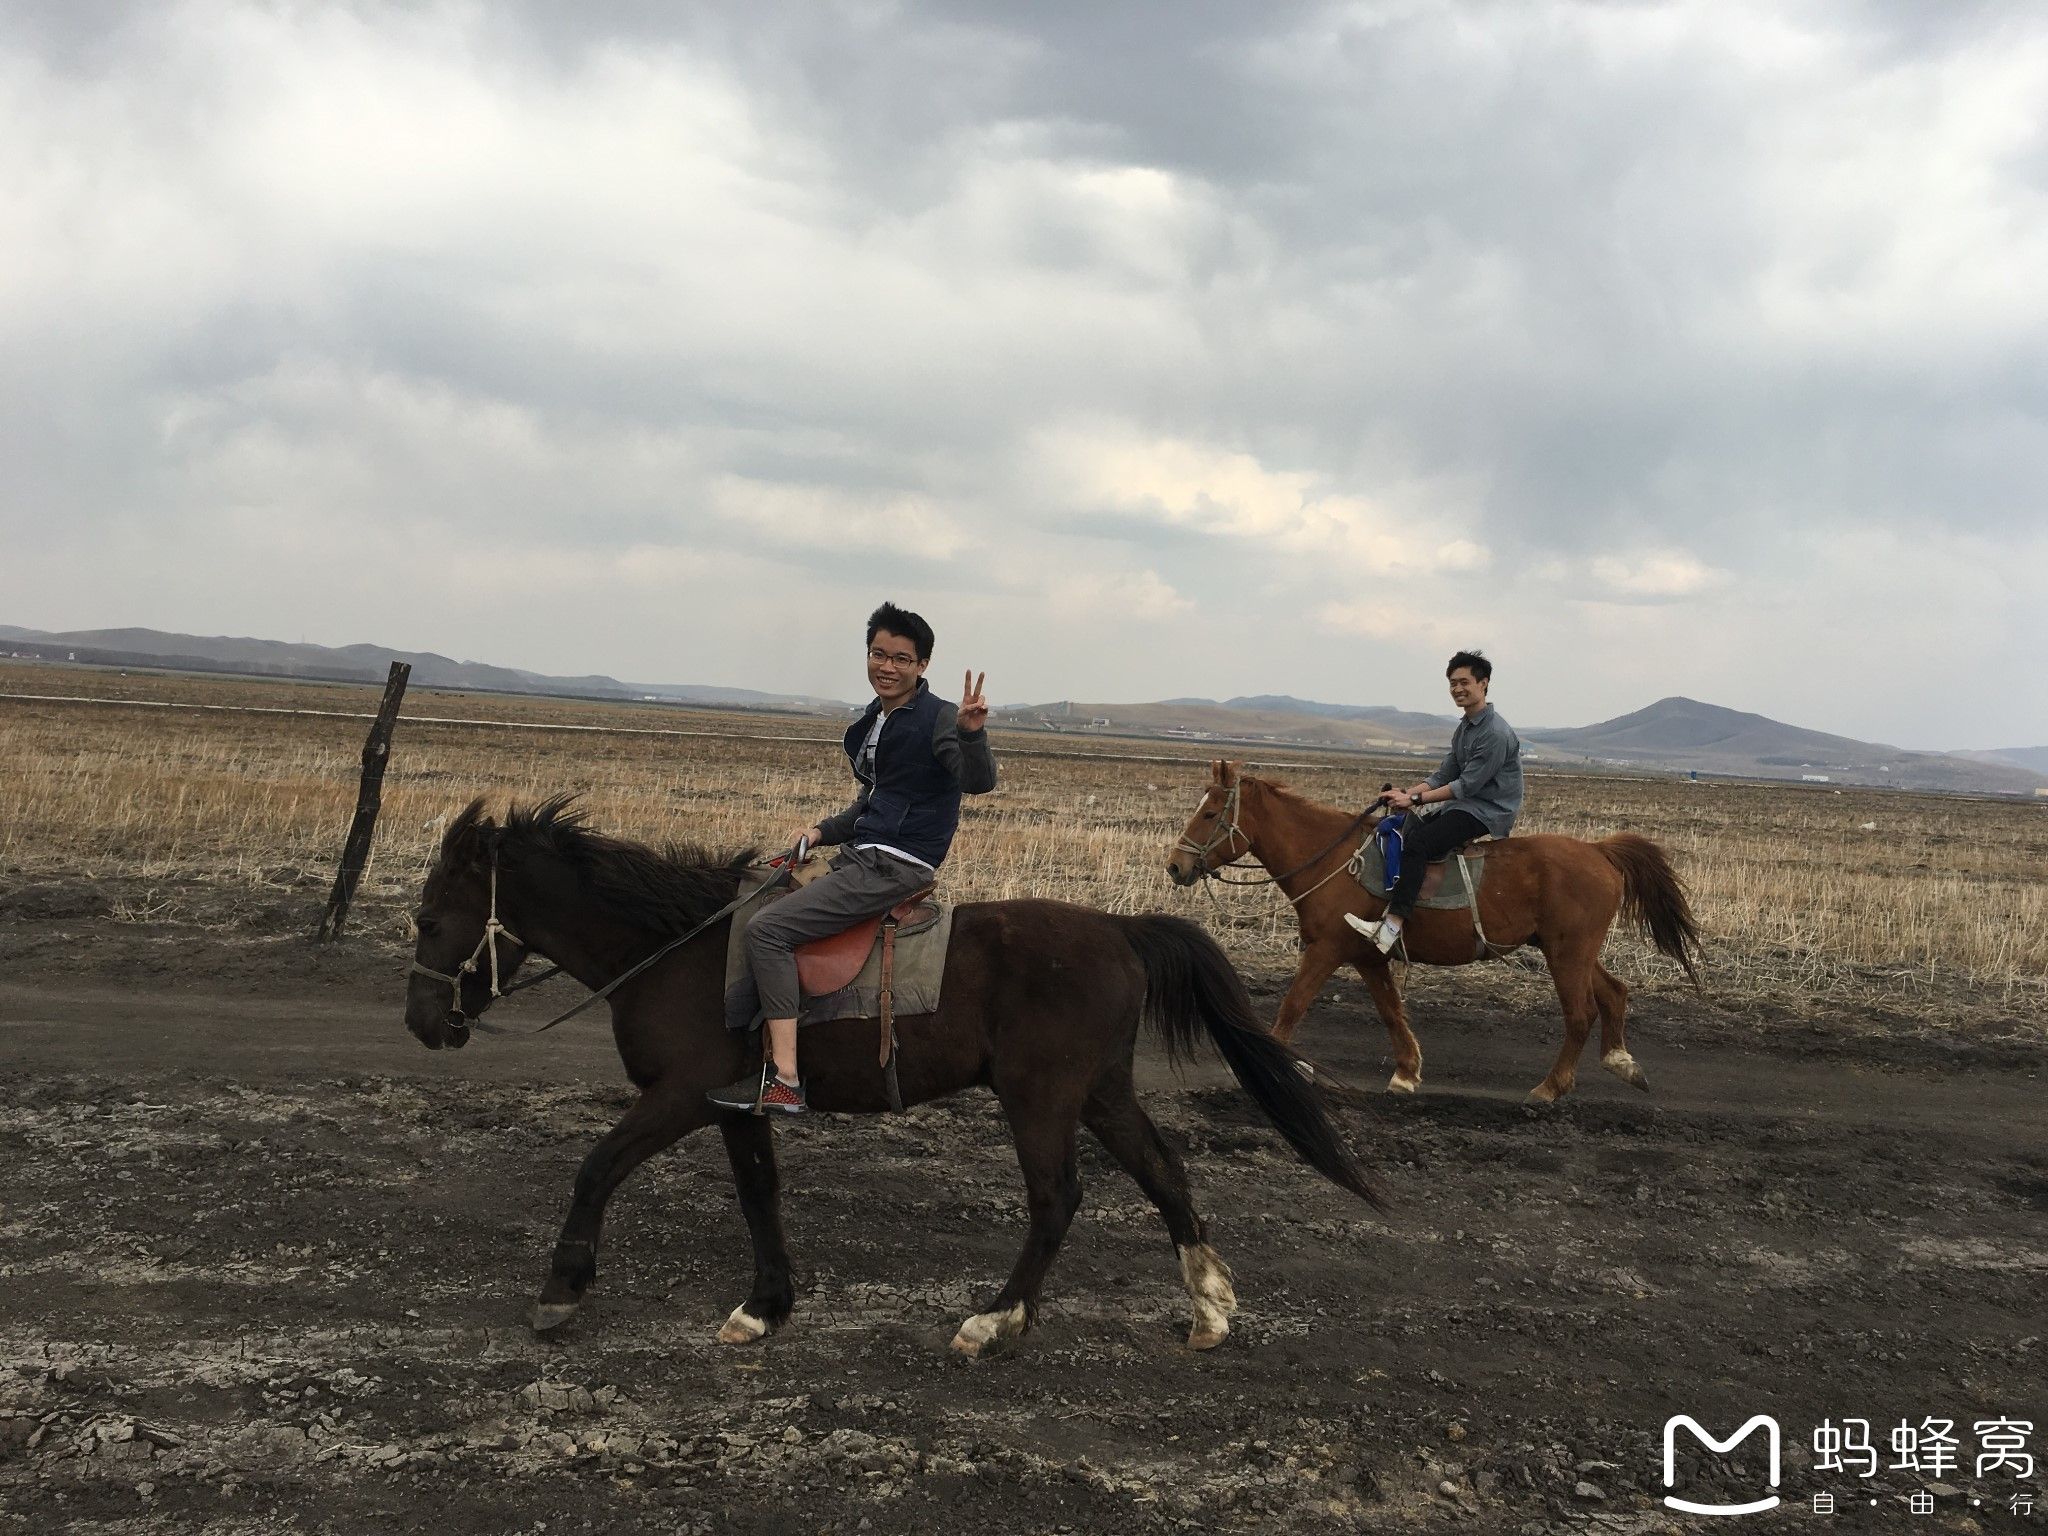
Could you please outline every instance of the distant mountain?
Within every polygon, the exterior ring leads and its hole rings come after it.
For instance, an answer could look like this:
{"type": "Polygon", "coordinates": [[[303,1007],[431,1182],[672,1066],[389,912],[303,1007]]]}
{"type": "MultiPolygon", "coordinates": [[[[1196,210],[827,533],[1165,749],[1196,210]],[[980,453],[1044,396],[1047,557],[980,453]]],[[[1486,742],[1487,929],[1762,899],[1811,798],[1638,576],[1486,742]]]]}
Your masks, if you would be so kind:
{"type": "MultiPolygon", "coordinates": [[[[2016,762],[1975,760],[1960,754],[1918,753],[1793,726],[1758,715],[1675,696],[1613,720],[1571,729],[1521,729],[1526,758],[1537,763],[1591,763],[1749,778],[1822,779],[1830,783],[1965,792],[2030,793],[2048,779],[2016,762]]],[[[1456,718],[1375,706],[1333,705],[1268,694],[1227,699],[1182,698],[1146,703],[1109,704],[1068,701],[1003,708],[1001,724],[1062,734],[1157,737],[1216,741],[1220,746],[1255,744],[1438,755],[1448,743],[1456,718]]]]}
{"type": "Polygon", "coordinates": [[[1950,754],[1975,761],[2021,767],[2039,774],[2048,775],[2048,746],[2006,748],[1983,751],[1960,751],[1950,754]]]}
{"type": "Polygon", "coordinates": [[[1524,730],[1525,739],[1610,763],[1680,768],[1703,772],[1770,778],[1822,777],[1831,782],[1946,790],[2027,793],[2048,782],[2048,777],[2017,764],[1982,761],[1956,754],[1917,753],[1792,726],[1759,715],[1672,696],[1624,716],[1584,727],[1524,730]]]}
{"type": "Polygon", "coordinates": [[[1451,714],[1440,715],[1402,710],[1388,706],[1361,706],[1330,704],[1298,699],[1284,695],[1237,696],[1225,702],[1225,707],[1262,712],[1298,713],[1326,718],[1364,720],[1426,740],[1441,740],[1447,743],[1458,717],[1451,714]]]}
{"type": "Polygon", "coordinates": [[[383,682],[393,660],[412,663],[410,686],[723,706],[840,712],[848,707],[840,701],[706,685],[625,683],[604,675],[560,677],[475,662],[458,661],[432,652],[408,652],[367,644],[333,647],[238,637],[203,637],[132,628],[51,633],[0,625],[0,639],[8,652],[50,660],[331,681],[383,682]]]}

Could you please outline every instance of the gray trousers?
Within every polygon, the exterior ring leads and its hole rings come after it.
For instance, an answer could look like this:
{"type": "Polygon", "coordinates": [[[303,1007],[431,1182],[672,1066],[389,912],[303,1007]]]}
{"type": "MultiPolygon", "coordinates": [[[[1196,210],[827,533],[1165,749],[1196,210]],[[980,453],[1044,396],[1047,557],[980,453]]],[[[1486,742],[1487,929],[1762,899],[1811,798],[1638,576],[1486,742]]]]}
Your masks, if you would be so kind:
{"type": "Polygon", "coordinates": [[[797,1017],[801,1003],[794,951],[799,945],[843,931],[861,921],[884,913],[935,881],[933,873],[877,850],[847,847],[828,873],[810,884],[770,903],[755,916],[744,935],[748,974],[736,981],[726,997],[727,1022],[734,1028],[750,1028],[756,1012],[769,1019],[797,1017]]]}

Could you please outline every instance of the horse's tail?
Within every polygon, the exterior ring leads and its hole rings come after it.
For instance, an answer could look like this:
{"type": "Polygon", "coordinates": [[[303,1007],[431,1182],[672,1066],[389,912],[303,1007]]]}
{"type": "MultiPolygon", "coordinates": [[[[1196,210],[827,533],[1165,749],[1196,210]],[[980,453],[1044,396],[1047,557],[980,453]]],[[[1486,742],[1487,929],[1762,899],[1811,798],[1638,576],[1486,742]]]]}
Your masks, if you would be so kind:
{"type": "Polygon", "coordinates": [[[1305,1062],[1261,1028],[1242,980],[1216,941],[1196,923],[1177,917],[1155,914],[1120,918],[1128,942],[1141,961],[1147,977],[1146,1019],[1159,1033],[1172,1061],[1191,1056],[1203,1028],[1244,1090],[1302,1158],[1329,1179],[1382,1211],[1387,1205],[1345,1143],[1305,1062]]]}
{"type": "Polygon", "coordinates": [[[1621,832],[1593,844],[1624,879],[1623,912],[1636,927],[1650,938],[1658,951],[1680,964],[1697,990],[1701,983],[1692,958],[1700,949],[1700,938],[1685,886],[1658,844],[1637,834],[1621,832]]]}

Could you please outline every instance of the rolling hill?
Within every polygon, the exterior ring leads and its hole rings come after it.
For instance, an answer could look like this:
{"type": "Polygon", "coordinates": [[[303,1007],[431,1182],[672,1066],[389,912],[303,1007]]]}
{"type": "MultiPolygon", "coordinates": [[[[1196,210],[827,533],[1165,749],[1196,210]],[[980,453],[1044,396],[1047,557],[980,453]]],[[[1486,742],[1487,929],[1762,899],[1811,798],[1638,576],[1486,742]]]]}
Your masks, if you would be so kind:
{"type": "MultiPolygon", "coordinates": [[[[1772,778],[1960,792],[2028,795],[2048,785],[2048,747],[1964,753],[1911,752],[1786,724],[1760,715],[1675,696],[1614,719],[1576,728],[1522,728],[1526,756],[1537,765],[1578,763],[1751,778],[1772,778]]],[[[843,701],[705,685],[631,683],[600,675],[561,677],[366,644],[334,648],[238,637],[201,637],[136,628],[49,633],[0,624],[0,651],[39,659],[350,682],[381,682],[393,660],[411,661],[415,686],[843,714],[843,701]]],[[[1009,729],[1061,734],[1213,741],[1223,750],[1265,747],[1382,752],[1434,756],[1447,745],[1456,717],[1377,706],[1330,704],[1277,694],[1220,699],[1184,698],[1121,705],[1069,701],[1001,707],[996,721],[1009,729]]]]}
{"type": "Polygon", "coordinates": [[[1674,696],[1617,718],[1580,728],[1524,730],[1524,740],[1551,746],[1603,763],[1679,768],[1704,773],[1798,780],[1812,775],[1833,782],[1958,791],[2025,793],[2048,783],[2048,778],[2013,763],[1979,761],[1975,756],[1909,751],[1784,724],[1759,715],[1674,696]]]}
{"type": "Polygon", "coordinates": [[[239,637],[203,637],[137,628],[50,632],[0,625],[0,646],[13,653],[48,660],[349,682],[383,682],[393,660],[412,663],[411,686],[638,700],[745,708],[799,709],[838,713],[848,707],[841,701],[706,685],[629,683],[603,675],[553,676],[476,662],[459,661],[432,652],[407,652],[370,644],[331,647],[239,637]]]}

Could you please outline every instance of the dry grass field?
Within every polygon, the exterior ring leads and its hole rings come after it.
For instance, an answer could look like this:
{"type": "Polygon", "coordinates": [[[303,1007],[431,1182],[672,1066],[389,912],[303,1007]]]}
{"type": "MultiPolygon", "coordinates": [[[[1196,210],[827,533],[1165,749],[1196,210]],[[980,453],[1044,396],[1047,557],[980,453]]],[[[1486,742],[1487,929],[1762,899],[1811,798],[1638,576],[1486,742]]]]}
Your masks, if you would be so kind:
{"type": "MultiPolygon", "coordinates": [[[[499,803],[579,789],[597,823],[634,837],[727,847],[775,840],[847,794],[831,721],[512,698],[411,695],[396,737],[378,848],[348,944],[308,944],[352,809],[371,689],[0,666],[0,694],[90,694],[114,703],[0,702],[0,1532],[589,1531],[669,1536],[1238,1531],[1672,1535],[1657,1427],[1679,1410],[1722,1432],[1769,1412],[1796,1453],[1823,1420],[2038,1421],[2048,1147],[2039,1114],[2048,815],[2034,806],[1551,774],[1533,780],[1531,825],[1590,835],[1630,826],[1664,842],[1693,886],[1709,943],[1706,1002],[1630,936],[1608,958],[1637,988],[1633,1044],[1656,1086],[1646,1095],[1592,1066],[1558,1106],[1523,1103],[1562,1032],[1545,977],[1516,963],[1412,973],[1425,1091],[1349,1095],[1340,1118],[1393,1205],[1375,1214],[1306,1173],[1216,1060],[1176,1067],[1147,1039],[1134,1064],[1148,1111],[1183,1158],[1242,1305],[1227,1347],[1191,1354],[1178,1266],[1150,1200],[1090,1137],[1077,1152],[1085,1192],[1033,1330],[1010,1360],[959,1361],[945,1343],[1014,1261],[1022,1234],[1017,1158],[996,1100],[980,1091],[892,1116],[815,1115],[776,1134],[799,1297],[791,1324],[755,1346],[715,1342],[748,1282],[748,1243],[719,1136],[706,1132],[649,1161],[611,1203],[592,1302],[571,1325],[537,1337],[524,1321],[580,1165],[632,1100],[610,1032],[591,1015],[549,1035],[429,1053],[401,1025],[409,910],[447,815],[478,792],[499,803]]],[[[1206,781],[1205,757],[999,733],[1003,788],[970,808],[946,882],[958,898],[1031,893],[1195,915],[1217,930],[1267,1010],[1292,962],[1292,918],[1271,890],[1176,891],[1164,857],[1206,781]]],[[[1376,1088],[1387,1046],[1355,979],[1339,979],[1302,1031],[1324,1081],[1376,1088]]],[[[1966,1502],[2042,1495],[2038,1477],[1974,1473],[1971,1439],[1927,1531],[1984,1530],[1966,1502]]],[[[1825,1491],[1906,1513],[1917,1471],[1842,1478],[1788,1457],[1787,1507],[1825,1491]]],[[[1326,756],[1281,771],[1310,795],[1350,804],[1416,765],[1326,756]]],[[[1680,1470],[1710,1500],[1753,1487],[1754,1466],[1693,1453],[1680,1470]]],[[[506,1003],[501,1020],[530,1028],[575,995],[566,983],[506,1003]]]]}
{"type": "MultiPolygon", "coordinates": [[[[2033,1019],[2048,1012],[2048,807],[1883,792],[1548,773],[1533,776],[1526,828],[1592,837],[1631,828],[1664,843],[1690,884],[1709,944],[1708,988],[1721,1001],[1905,1013],[1936,1021],[1970,1008],[2033,1019]]],[[[232,926],[252,895],[294,893],[311,925],[348,821],[374,689],[0,664],[0,692],[132,701],[95,704],[0,700],[0,882],[96,881],[117,917],[232,926]]],[[[630,837],[728,847],[767,842],[844,801],[849,787],[827,719],[413,691],[396,736],[373,865],[359,901],[357,931],[398,943],[445,816],[475,793],[500,803],[577,790],[596,824],[630,837]]],[[[1201,749],[1137,743],[1075,751],[999,727],[1003,786],[970,808],[946,878],[959,900],[1042,894],[1122,911],[1168,909],[1200,915],[1250,972],[1287,967],[1295,936],[1287,906],[1269,890],[1177,892],[1163,876],[1164,857],[1207,777],[1201,749]]],[[[1415,763],[1290,753],[1274,773],[1317,799],[1350,804],[1415,763]]],[[[1416,986],[1520,990],[1540,1002],[1541,974],[1513,964],[1415,976],[1416,986]]],[[[1618,934],[1608,961],[1634,986],[1682,987],[1675,968],[1618,934]]]]}

